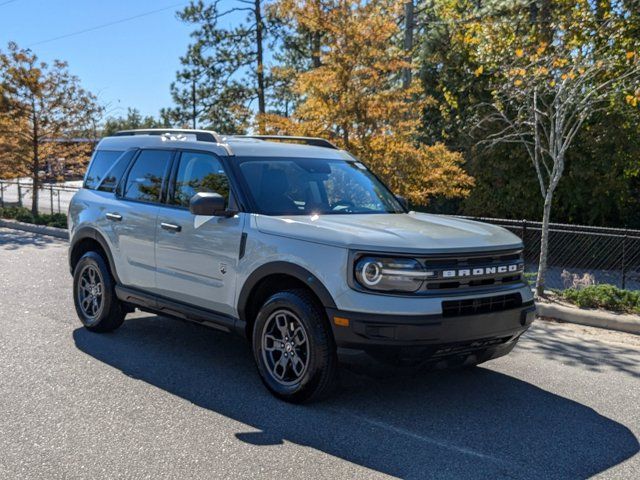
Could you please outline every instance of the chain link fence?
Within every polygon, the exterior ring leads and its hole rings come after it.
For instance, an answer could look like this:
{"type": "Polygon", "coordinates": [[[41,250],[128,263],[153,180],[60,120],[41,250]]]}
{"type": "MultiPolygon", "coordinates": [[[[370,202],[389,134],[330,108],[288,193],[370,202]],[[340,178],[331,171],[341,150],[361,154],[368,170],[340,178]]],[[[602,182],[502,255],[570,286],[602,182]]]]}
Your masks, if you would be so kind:
{"type": "MultiPolygon", "coordinates": [[[[640,290],[640,230],[632,230],[560,224],[550,224],[548,264],[546,283],[547,288],[564,289],[579,284],[605,283],[632,290],[640,290]]],[[[537,272],[541,238],[541,223],[532,221],[474,217],[463,217],[468,219],[490,223],[504,227],[516,234],[523,240],[526,271],[532,273],[537,272]]],[[[66,213],[72,196],[78,189],[81,182],[68,182],[64,184],[42,184],[39,193],[38,209],[40,213],[66,213]]],[[[0,207],[9,206],[18,206],[31,207],[33,186],[30,181],[0,180],[0,207]]]]}
{"type": "MultiPolygon", "coordinates": [[[[548,269],[546,279],[546,288],[565,289],[576,285],[601,284],[611,284],[624,289],[640,290],[640,230],[605,228],[551,223],[549,231],[548,269]]],[[[525,245],[524,253],[527,272],[536,272],[539,260],[542,222],[488,218],[464,217],[505,227],[520,237],[525,245]]]]}

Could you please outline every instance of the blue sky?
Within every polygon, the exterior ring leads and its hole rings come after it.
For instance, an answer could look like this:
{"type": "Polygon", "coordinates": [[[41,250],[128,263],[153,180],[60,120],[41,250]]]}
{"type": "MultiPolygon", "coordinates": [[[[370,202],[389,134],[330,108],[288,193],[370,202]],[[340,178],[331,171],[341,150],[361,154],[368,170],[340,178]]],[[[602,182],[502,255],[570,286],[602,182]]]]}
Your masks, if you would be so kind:
{"type": "Polygon", "coordinates": [[[127,107],[137,107],[144,115],[156,115],[160,108],[171,105],[169,86],[179,66],[179,57],[184,54],[190,39],[191,26],[182,23],[176,17],[175,12],[190,2],[174,0],[55,0],[0,0],[0,49],[5,49],[8,41],[15,41],[22,47],[30,47],[42,60],[50,61],[56,58],[67,61],[71,72],[80,77],[83,86],[96,94],[111,115],[125,114],[127,107]],[[47,41],[60,36],[172,6],[168,9],[103,28],[57,40],[47,41]]]}

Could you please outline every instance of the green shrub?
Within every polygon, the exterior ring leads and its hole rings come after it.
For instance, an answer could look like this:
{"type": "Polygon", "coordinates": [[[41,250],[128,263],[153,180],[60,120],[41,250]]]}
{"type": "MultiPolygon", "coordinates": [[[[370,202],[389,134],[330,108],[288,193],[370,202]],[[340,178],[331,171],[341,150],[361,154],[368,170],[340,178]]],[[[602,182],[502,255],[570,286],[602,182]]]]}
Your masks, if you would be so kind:
{"type": "Polygon", "coordinates": [[[0,218],[14,219],[18,221],[61,228],[67,228],[67,216],[61,213],[47,214],[39,214],[34,216],[29,209],[22,207],[7,207],[3,208],[0,208],[0,218]]]}
{"type": "Polygon", "coordinates": [[[34,218],[33,214],[29,211],[25,209],[24,211],[21,211],[16,214],[14,218],[18,221],[28,223],[34,223],[34,218]]]}
{"type": "Polygon", "coordinates": [[[48,220],[46,215],[36,215],[33,220],[33,224],[34,223],[37,225],[47,225],[48,220]]]}
{"type": "Polygon", "coordinates": [[[67,218],[66,214],[56,213],[49,216],[47,225],[49,226],[61,228],[68,228],[67,218]]]}
{"type": "Polygon", "coordinates": [[[566,300],[582,308],[603,308],[612,311],[630,313],[640,313],[640,291],[623,290],[610,284],[591,285],[581,289],[567,289],[562,292],[562,297],[566,300]]]}
{"type": "Polygon", "coordinates": [[[22,207],[5,207],[0,209],[0,218],[15,219],[19,216],[30,215],[30,211],[26,208],[22,207]]]}

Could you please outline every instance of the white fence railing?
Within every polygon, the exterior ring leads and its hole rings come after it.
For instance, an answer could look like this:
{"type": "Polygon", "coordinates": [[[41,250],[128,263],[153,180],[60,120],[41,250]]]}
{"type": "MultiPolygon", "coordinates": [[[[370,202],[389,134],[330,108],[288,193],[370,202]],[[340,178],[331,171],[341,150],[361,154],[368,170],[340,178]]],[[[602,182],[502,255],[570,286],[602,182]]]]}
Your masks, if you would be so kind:
{"type": "MultiPolygon", "coordinates": [[[[67,213],[71,198],[79,188],[78,182],[73,182],[77,185],[71,184],[61,184],[41,183],[38,193],[38,213],[67,213]]],[[[30,209],[32,205],[33,193],[33,182],[22,180],[0,180],[0,207],[13,206],[22,206],[30,209]]]]}

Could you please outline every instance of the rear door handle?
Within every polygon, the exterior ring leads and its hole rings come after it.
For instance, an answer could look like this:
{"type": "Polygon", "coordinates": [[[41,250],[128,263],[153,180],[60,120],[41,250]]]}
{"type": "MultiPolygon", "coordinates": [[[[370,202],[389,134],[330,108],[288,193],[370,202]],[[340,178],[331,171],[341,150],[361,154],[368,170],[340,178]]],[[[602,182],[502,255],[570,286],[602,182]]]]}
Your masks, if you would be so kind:
{"type": "Polygon", "coordinates": [[[161,223],[161,228],[168,231],[175,232],[177,232],[176,233],[181,231],[182,227],[178,225],[166,223],[161,223]]]}
{"type": "Polygon", "coordinates": [[[106,215],[105,215],[108,220],[115,221],[121,221],[122,219],[122,215],[115,213],[106,213],[106,215]]]}

